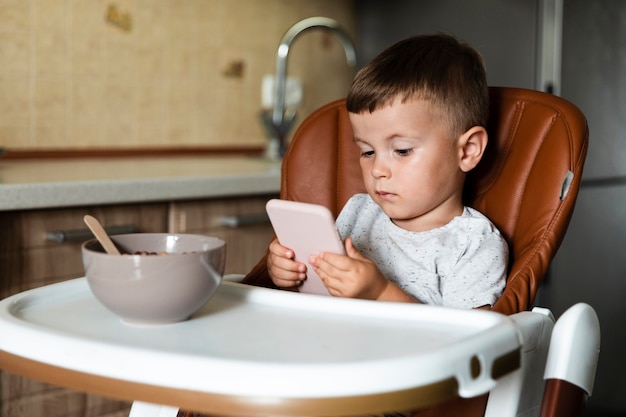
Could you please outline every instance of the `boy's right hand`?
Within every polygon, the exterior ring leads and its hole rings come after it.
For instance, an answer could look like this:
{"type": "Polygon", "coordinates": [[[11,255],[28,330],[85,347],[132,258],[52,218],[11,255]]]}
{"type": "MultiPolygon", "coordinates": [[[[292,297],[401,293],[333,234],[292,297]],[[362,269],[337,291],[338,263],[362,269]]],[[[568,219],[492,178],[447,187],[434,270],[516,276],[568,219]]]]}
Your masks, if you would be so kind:
{"type": "Polygon", "coordinates": [[[273,283],[279,287],[292,287],[300,285],[306,277],[306,265],[294,260],[295,254],[292,250],[281,245],[276,238],[269,244],[269,252],[267,260],[268,271],[273,283]]]}

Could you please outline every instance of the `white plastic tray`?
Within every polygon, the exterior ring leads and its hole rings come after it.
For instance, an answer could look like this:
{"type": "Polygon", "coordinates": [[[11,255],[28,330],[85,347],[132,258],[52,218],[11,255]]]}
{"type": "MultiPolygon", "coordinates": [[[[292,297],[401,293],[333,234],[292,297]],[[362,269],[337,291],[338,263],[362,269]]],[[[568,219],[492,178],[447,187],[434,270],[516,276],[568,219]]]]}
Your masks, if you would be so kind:
{"type": "Polygon", "coordinates": [[[188,321],[171,325],[146,327],[129,326],[107,310],[93,297],[84,277],[14,295],[0,302],[0,350],[24,358],[83,373],[156,386],[235,396],[273,398],[321,398],[377,394],[405,390],[456,378],[461,396],[472,396],[487,392],[494,387],[492,365],[495,360],[519,351],[520,343],[515,326],[507,317],[491,312],[447,309],[429,306],[344,299],[257,288],[223,281],[214,297],[188,321]]]}

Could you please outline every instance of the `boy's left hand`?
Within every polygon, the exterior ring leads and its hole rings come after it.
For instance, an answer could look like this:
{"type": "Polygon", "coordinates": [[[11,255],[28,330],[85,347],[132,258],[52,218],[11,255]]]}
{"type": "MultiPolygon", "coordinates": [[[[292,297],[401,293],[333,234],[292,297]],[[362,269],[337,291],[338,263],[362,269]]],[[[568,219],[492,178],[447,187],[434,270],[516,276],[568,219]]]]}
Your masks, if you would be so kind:
{"type": "Polygon", "coordinates": [[[376,300],[382,295],[389,283],[373,262],[363,256],[353,245],[352,241],[349,237],[345,242],[346,255],[323,252],[318,256],[311,255],[309,261],[324,283],[330,294],[334,296],[376,300]]]}

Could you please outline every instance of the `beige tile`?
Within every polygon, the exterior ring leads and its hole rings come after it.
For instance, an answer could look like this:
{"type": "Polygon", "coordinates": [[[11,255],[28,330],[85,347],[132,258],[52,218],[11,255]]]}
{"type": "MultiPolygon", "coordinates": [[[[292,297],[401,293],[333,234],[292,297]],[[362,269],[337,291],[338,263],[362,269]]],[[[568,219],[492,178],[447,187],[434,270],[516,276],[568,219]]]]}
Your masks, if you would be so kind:
{"type": "Polygon", "coordinates": [[[103,66],[105,70],[106,77],[111,80],[129,78],[135,74],[137,58],[136,49],[130,38],[126,38],[122,36],[107,36],[107,39],[103,61],[103,66]]]}
{"type": "Polygon", "coordinates": [[[248,0],[248,4],[237,2],[233,2],[234,9],[232,12],[237,18],[233,20],[230,30],[238,30],[238,33],[234,36],[235,44],[256,47],[271,47],[276,51],[282,37],[289,27],[299,19],[285,18],[283,13],[293,7],[291,4],[288,8],[282,9],[280,3],[275,1],[264,2],[261,7],[256,0],[248,0]]]}
{"type": "Polygon", "coordinates": [[[178,41],[190,43],[196,41],[198,34],[198,29],[199,25],[197,9],[197,2],[190,0],[181,1],[179,0],[167,0],[168,8],[169,22],[168,33],[170,38],[178,41]]]}
{"type": "Polygon", "coordinates": [[[0,147],[15,148],[22,148],[30,144],[30,128],[28,119],[21,123],[14,121],[15,125],[0,123],[0,147]]]}
{"type": "Polygon", "coordinates": [[[127,79],[121,80],[113,80],[104,84],[104,104],[105,110],[103,113],[102,127],[104,134],[104,142],[101,146],[110,147],[120,146],[125,147],[136,145],[134,136],[133,128],[135,119],[133,89],[133,84],[127,79]]]}
{"type": "Polygon", "coordinates": [[[21,0],[0,0],[0,22],[2,22],[2,29],[8,31],[16,30],[20,31],[28,29],[31,25],[31,7],[34,2],[21,0]]]}
{"type": "Polygon", "coordinates": [[[116,124],[125,125],[129,125],[135,117],[134,110],[134,99],[133,92],[134,86],[130,79],[117,79],[108,81],[104,85],[104,93],[103,91],[105,119],[108,125],[116,124]]]}
{"type": "Polygon", "coordinates": [[[199,83],[203,85],[215,84],[221,76],[221,70],[220,65],[224,62],[221,57],[221,48],[212,46],[206,46],[201,49],[198,58],[198,72],[199,70],[198,79],[199,83]]]}
{"type": "Polygon", "coordinates": [[[137,126],[137,135],[136,140],[137,144],[148,143],[154,146],[162,146],[170,144],[168,138],[166,134],[166,129],[162,126],[163,122],[159,123],[155,122],[139,122],[137,126]]]}
{"type": "Polygon", "coordinates": [[[118,148],[136,148],[137,146],[133,133],[133,123],[125,121],[118,123],[107,122],[103,127],[104,140],[100,143],[98,143],[96,147],[118,148]]]}
{"type": "Polygon", "coordinates": [[[36,120],[51,120],[64,122],[67,115],[68,99],[68,86],[66,81],[62,79],[43,79],[39,78],[36,83],[35,88],[35,95],[34,99],[36,120]]]}
{"type": "Polygon", "coordinates": [[[136,35],[140,42],[149,42],[162,44],[167,41],[169,31],[168,29],[170,17],[169,12],[169,2],[161,0],[157,1],[151,0],[135,0],[135,11],[133,15],[133,34],[136,35]]]}
{"type": "Polygon", "coordinates": [[[83,77],[100,78],[103,74],[104,53],[105,43],[101,35],[83,32],[75,34],[72,40],[72,64],[71,62],[72,74],[75,77],[83,77]]]}
{"type": "Polygon", "coordinates": [[[136,58],[135,76],[141,79],[146,79],[157,78],[164,79],[167,75],[167,68],[166,61],[169,55],[168,55],[166,47],[167,43],[148,42],[137,45],[136,50],[137,57],[136,58]]]}
{"type": "Polygon", "coordinates": [[[73,123],[79,125],[98,124],[106,110],[104,91],[105,93],[104,83],[96,78],[92,79],[86,78],[81,79],[75,79],[72,86],[72,117],[73,123]]]}
{"type": "MultiPolygon", "coordinates": [[[[349,0],[296,1],[292,0],[61,0],[0,0],[0,44],[5,46],[0,50],[0,109],[4,121],[0,124],[2,138],[23,147],[55,146],[78,147],[123,147],[204,145],[249,146],[265,142],[265,136],[259,120],[261,82],[263,75],[274,72],[276,49],[281,36],[296,21],[314,14],[340,18],[350,30],[354,30],[353,2],[349,0]],[[115,4],[121,12],[130,14],[133,25],[131,32],[105,22],[109,4],[115,4]],[[231,77],[224,74],[233,63],[244,63],[241,77],[231,77]]],[[[289,62],[289,74],[302,77],[305,87],[305,99],[299,114],[303,116],[322,103],[344,94],[353,76],[347,71],[341,48],[318,33],[307,33],[295,42],[289,62]]]]}
{"type": "Polygon", "coordinates": [[[257,16],[266,6],[262,6],[254,0],[240,0],[235,2],[229,2],[225,5],[221,22],[222,28],[220,36],[223,45],[229,46],[238,45],[250,45],[249,42],[256,34],[249,29],[249,25],[256,20],[257,16]]]}
{"type": "Polygon", "coordinates": [[[143,79],[135,84],[137,101],[137,121],[143,124],[150,123],[154,123],[159,124],[163,122],[167,116],[168,109],[166,105],[166,87],[164,82],[158,77],[153,79],[143,79]]]}
{"type": "Polygon", "coordinates": [[[196,96],[193,83],[187,81],[172,81],[169,85],[168,97],[169,137],[173,144],[180,145],[186,143],[194,143],[195,137],[192,121],[195,115],[194,109],[196,96]]]}
{"type": "Polygon", "coordinates": [[[50,121],[43,119],[38,119],[35,124],[35,134],[41,147],[45,149],[53,149],[66,148],[67,146],[68,130],[67,125],[64,120],[54,120],[50,121]]]}
{"type": "Polygon", "coordinates": [[[171,42],[169,46],[168,62],[169,76],[172,81],[184,80],[190,81],[195,78],[198,72],[198,52],[194,45],[191,45],[183,41],[176,40],[171,42]]]}
{"type": "Polygon", "coordinates": [[[0,95],[0,111],[1,119],[8,121],[16,119],[24,120],[28,118],[30,107],[30,87],[29,78],[0,76],[0,91],[3,91],[0,95]]]}
{"type": "Polygon", "coordinates": [[[176,124],[171,124],[168,129],[167,138],[167,144],[171,146],[180,146],[191,145],[195,144],[195,140],[193,138],[191,125],[189,123],[185,124],[184,122],[179,119],[176,124]]]}
{"type": "Polygon", "coordinates": [[[226,9],[231,0],[206,0],[200,2],[197,9],[198,15],[198,42],[202,50],[212,47],[220,46],[225,43],[227,38],[223,30],[223,26],[227,20],[226,15],[226,9]]]}
{"type": "Polygon", "coordinates": [[[101,0],[103,20],[105,23],[105,33],[109,36],[127,37],[134,33],[136,23],[135,18],[137,9],[133,0],[101,0]]]}
{"type": "Polygon", "coordinates": [[[69,73],[68,56],[67,50],[68,46],[68,37],[64,31],[56,30],[47,30],[39,28],[35,30],[35,55],[34,59],[35,69],[37,74],[45,74],[57,76],[64,76],[69,73]]]}
{"type": "Polygon", "coordinates": [[[71,7],[71,17],[70,22],[72,32],[76,34],[96,34],[103,36],[105,32],[105,17],[107,4],[108,2],[102,0],[98,1],[72,0],[68,0],[71,7]]]}
{"type": "Polygon", "coordinates": [[[196,91],[195,90],[196,83],[188,79],[181,79],[177,80],[169,80],[167,95],[169,101],[170,111],[170,116],[174,117],[176,113],[189,115],[191,107],[195,104],[196,91]]]}
{"type": "Polygon", "coordinates": [[[68,11],[67,7],[68,3],[66,0],[46,0],[44,1],[35,1],[31,3],[34,5],[34,24],[36,28],[50,30],[65,30],[67,25],[68,11]]]}
{"type": "Polygon", "coordinates": [[[97,122],[81,123],[75,119],[74,122],[71,126],[68,135],[72,143],[72,146],[79,148],[95,148],[102,147],[105,142],[105,138],[106,138],[103,126],[97,122]]]}

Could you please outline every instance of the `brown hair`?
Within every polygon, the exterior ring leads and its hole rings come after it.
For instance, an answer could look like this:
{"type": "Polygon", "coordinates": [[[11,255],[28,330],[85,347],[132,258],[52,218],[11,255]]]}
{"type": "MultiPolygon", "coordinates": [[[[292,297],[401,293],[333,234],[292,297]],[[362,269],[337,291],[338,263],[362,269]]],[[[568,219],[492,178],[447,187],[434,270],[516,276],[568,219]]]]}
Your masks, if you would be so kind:
{"type": "Polygon", "coordinates": [[[484,64],[482,57],[474,48],[447,34],[435,34],[414,36],[398,42],[386,49],[358,72],[350,88],[347,98],[347,110],[352,113],[372,112],[391,103],[394,99],[399,98],[404,102],[413,98],[431,100],[448,122],[454,134],[460,134],[475,126],[486,126],[488,115],[488,89],[484,64]]]}

